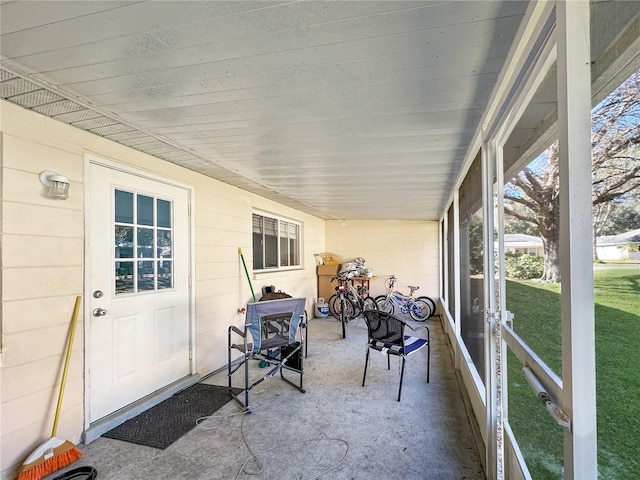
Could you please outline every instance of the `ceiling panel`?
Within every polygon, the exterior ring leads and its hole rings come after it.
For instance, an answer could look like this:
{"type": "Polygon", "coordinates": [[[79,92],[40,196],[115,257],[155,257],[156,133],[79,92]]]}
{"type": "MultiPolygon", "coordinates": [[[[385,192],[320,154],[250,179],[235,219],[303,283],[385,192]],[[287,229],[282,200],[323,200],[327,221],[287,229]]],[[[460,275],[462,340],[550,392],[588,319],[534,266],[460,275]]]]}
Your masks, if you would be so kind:
{"type": "Polygon", "coordinates": [[[528,3],[513,1],[342,1],[338,2],[240,1],[134,1],[52,2],[1,2],[1,63],[0,90],[4,99],[322,218],[435,220],[439,216],[464,159],[528,3]]]}

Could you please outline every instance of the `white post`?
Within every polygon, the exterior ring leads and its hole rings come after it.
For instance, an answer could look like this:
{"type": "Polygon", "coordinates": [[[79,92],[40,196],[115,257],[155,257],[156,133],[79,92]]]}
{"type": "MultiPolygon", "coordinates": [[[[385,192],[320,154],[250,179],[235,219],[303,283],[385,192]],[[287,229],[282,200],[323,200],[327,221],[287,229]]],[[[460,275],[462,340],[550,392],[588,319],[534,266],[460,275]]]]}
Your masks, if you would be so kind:
{"type": "Polygon", "coordinates": [[[498,356],[498,348],[501,344],[497,316],[494,264],[494,190],[496,155],[496,146],[494,141],[485,141],[482,145],[483,222],[484,250],[484,300],[485,364],[486,439],[486,470],[487,478],[498,480],[504,479],[503,447],[502,400],[501,394],[502,390],[501,379],[498,373],[500,369],[500,360],[498,356]]]}
{"type": "Polygon", "coordinates": [[[595,384],[595,350],[592,241],[592,175],[590,125],[591,91],[589,2],[585,0],[559,0],[556,4],[558,55],[557,63],[560,188],[560,245],[562,296],[562,360],[563,408],[572,420],[571,429],[565,430],[564,455],[564,478],[570,480],[597,479],[596,393],[595,384]]]}
{"type": "Polygon", "coordinates": [[[439,225],[439,243],[441,248],[439,262],[440,271],[442,275],[440,289],[440,297],[446,299],[447,305],[450,304],[449,281],[449,266],[451,259],[449,258],[448,237],[453,233],[449,232],[448,219],[448,209],[445,209],[444,214],[439,225]]]}
{"type": "MultiPolygon", "coordinates": [[[[460,286],[461,277],[460,272],[461,267],[460,256],[460,232],[459,193],[459,189],[454,192],[453,204],[454,210],[453,220],[454,224],[451,230],[454,235],[454,296],[455,314],[454,318],[455,324],[455,336],[458,337],[461,335],[460,320],[461,319],[460,314],[461,304],[460,297],[461,293],[460,286]]],[[[461,361],[458,355],[456,355],[456,368],[460,369],[460,363],[461,361]]],[[[455,352],[459,352],[457,348],[455,352]]]]}

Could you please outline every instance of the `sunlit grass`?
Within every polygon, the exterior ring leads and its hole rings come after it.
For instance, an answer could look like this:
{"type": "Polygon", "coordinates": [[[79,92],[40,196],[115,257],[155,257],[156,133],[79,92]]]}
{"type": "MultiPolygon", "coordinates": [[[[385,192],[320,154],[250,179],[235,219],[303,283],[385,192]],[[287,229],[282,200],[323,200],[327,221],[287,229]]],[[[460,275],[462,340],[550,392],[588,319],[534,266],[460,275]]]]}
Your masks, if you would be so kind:
{"type": "MultiPolygon", "coordinates": [[[[596,270],[594,284],[596,332],[596,355],[598,434],[598,458],[600,479],[623,479],[640,478],[640,457],[637,452],[640,441],[640,374],[637,369],[640,364],[640,268],[633,269],[596,270]]],[[[520,373],[521,365],[513,355],[509,355],[509,416],[511,424],[534,479],[561,479],[563,430],[549,417],[541,403],[537,401],[520,373]]],[[[545,286],[535,282],[507,282],[507,306],[515,315],[514,324],[516,331],[557,374],[561,376],[561,346],[560,299],[558,286],[545,286]]]]}

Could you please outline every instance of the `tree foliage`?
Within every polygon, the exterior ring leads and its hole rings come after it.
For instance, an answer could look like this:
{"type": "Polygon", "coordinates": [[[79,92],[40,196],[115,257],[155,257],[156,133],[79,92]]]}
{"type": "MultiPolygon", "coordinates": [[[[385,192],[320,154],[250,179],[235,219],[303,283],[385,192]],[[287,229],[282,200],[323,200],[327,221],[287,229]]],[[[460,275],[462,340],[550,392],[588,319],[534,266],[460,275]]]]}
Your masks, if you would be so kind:
{"type": "MultiPolygon", "coordinates": [[[[592,110],[592,159],[594,222],[594,238],[608,221],[614,208],[613,202],[637,196],[640,189],[640,71],[637,71],[592,110]]],[[[543,280],[551,282],[560,282],[559,259],[559,178],[558,146],[556,142],[537,159],[517,174],[505,188],[505,207],[506,213],[521,221],[526,222],[536,227],[543,241],[545,257],[543,280]]]]}
{"type": "Polygon", "coordinates": [[[640,202],[630,201],[625,203],[615,202],[608,203],[611,207],[607,220],[598,231],[598,235],[615,235],[627,232],[631,230],[640,229],[640,202]]]}
{"type": "Polygon", "coordinates": [[[535,226],[528,221],[519,220],[519,219],[512,218],[510,219],[505,219],[505,234],[524,234],[538,237],[539,233],[535,226]]]}

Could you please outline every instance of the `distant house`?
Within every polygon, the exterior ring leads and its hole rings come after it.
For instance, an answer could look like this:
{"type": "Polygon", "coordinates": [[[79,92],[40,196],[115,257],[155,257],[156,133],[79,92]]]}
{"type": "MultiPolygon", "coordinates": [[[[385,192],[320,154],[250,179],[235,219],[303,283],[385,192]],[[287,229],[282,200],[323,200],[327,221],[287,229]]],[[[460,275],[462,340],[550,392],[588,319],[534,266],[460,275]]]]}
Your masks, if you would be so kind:
{"type": "Polygon", "coordinates": [[[505,234],[504,236],[506,253],[519,254],[527,254],[537,256],[544,256],[544,249],[542,239],[534,236],[523,234],[505,234]]]}
{"type": "Polygon", "coordinates": [[[598,259],[605,260],[614,260],[625,259],[640,260],[640,229],[637,229],[617,235],[601,236],[596,239],[596,251],[598,259]]]}

